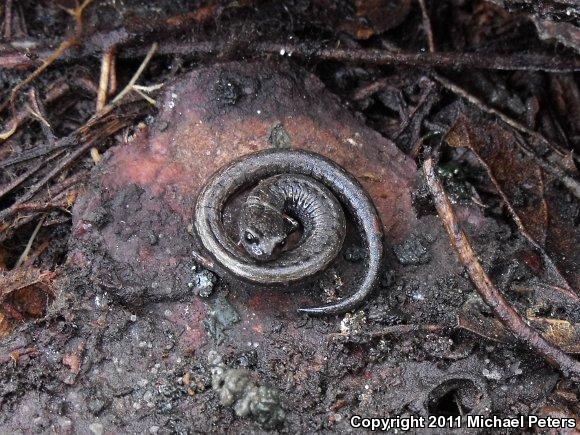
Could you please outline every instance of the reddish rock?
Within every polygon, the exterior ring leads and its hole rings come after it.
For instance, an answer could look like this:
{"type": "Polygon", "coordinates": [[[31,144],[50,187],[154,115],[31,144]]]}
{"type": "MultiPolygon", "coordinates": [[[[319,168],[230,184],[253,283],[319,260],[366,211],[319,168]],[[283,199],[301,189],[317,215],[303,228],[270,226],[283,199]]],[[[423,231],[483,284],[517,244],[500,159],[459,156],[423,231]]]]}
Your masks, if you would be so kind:
{"type": "Polygon", "coordinates": [[[275,145],[312,150],[331,158],[357,177],[373,198],[384,224],[387,243],[396,243],[404,239],[416,219],[411,205],[410,186],[416,171],[415,165],[388,140],[366,126],[341,106],[337,98],[327,91],[318,79],[307,73],[287,67],[280,70],[267,63],[240,64],[230,63],[197,70],[167,85],[159,101],[160,112],[152,125],[139,130],[132,140],[112,149],[93,178],[93,187],[77,204],[74,211],[74,234],[85,248],[88,242],[93,252],[105,261],[92,262],[93,272],[101,286],[109,289],[124,302],[139,304],[147,301],[181,297],[188,292],[193,239],[186,230],[192,219],[197,194],[213,173],[234,158],[275,145]]]}

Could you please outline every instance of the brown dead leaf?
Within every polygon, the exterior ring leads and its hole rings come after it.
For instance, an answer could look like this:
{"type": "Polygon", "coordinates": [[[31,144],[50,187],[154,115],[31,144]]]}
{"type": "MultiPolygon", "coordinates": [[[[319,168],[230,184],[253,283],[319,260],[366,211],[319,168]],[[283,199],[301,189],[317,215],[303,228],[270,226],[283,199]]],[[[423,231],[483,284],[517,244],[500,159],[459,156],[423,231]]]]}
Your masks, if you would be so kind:
{"type": "Polygon", "coordinates": [[[539,245],[544,245],[548,220],[547,206],[544,197],[544,185],[541,169],[529,158],[520,154],[515,144],[515,137],[508,131],[495,124],[488,123],[477,126],[461,115],[446,136],[447,143],[454,147],[467,147],[471,149],[486,168],[491,179],[522,232],[526,234],[539,245]]]}
{"type": "Polygon", "coordinates": [[[44,271],[34,268],[27,268],[25,269],[17,269],[6,272],[0,273],[0,301],[4,301],[8,295],[10,295],[17,291],[33,286],[43,290],[49,295],[54,296],[53,281],[55,277],[55,272],[48,271],[44,271]]]}
{"type": "Polygon", "coordinates": [[[38,318],[44,315],[48,302],[55,295],[53,283],[55,273],[32,268],[20,269],[21,268],[7,272],[0,273],[0,314],[8,319],[12,319],[20,321],[30,318],[38,318]]]}
{"type": "Polygon", "coordinates": [[[216,16],[219,10],[218,4],[212,4],[207,6],[199,8],[195,11],[169,17],[166,21],[168,26],[173,27],[181,28],[187,25],[191,25],[193,23],[203,24],[215,19],[216,16]]]}
{"type": "Polygon", "coordinates": [[[33,286],[28,286],[16,292],[9,298],[12,305],[20,312],[29,317],[38,318],[42,317],[45,311],[47,302],[49,295],[43,290],[33,286]]]}
{"type": "Polygon", "coordinates": [[[9,335],[12,329],[12,325],[5,315],[0,312],[0,340],[1,340],[9,335]]]}
{"type": "MultiPolygon", "coordinates": [[[[463,329],[496,342],[508,342],[510,338],[510,334],[499,320],[493,317],[489,308],[478,298],[474,297],[465,301],[458,319],[458,326],[463,329]]],[[[546,340],[561,348],[566,352],[572,354],[580,354],[580,324],[573,324],[565,320],[537,317],[532,314],[528,314],[527,318],[530,325],[537,329],[546,340]]]]}
{"type": "Polygon", "coordinates": [[[358,17],[363,17],[369,20],[376,32],[379,33],[395,28],[403,22],[409,13],[412,5],[411,0],[355,0],[356,13],[358,17]]]}
{"type": "Polygon", "coordinates": [[[517,139],[513,134],[496,123],[478,121],[472,122],[464,116],[460,116],[444,138],[450,146],[470,148],[486,170],[493,184],[504,201],[505,205],[521,232],[542,255],[544,274],[551,273],[550,283],[566,288],[572,297],[577,300],[577,296],[571,288],[567,278],[575,286],[580,278],[576,261],[578,257],[577,243],[580,237],[579,231],[573,227],[573,223],[561,218],[561,213],[555,209],[561,205],[553,192],[548,193],[546,186],[551,179],[530,156],[521,152],[517,145],[517,139]]]}
{"type": "Polygon", "coordinates": [[[347,20],[339,24],[338,29],[350,35],[358,40],[366,40],[370,38],[375,35],[374,29],[357,19],[358,20],[347,20]]]}
{"type": "Polygon", "coordinates": [[[472,297],[465,302],[462,307],[461,312],[458,317],[458,326],[463,329],[471,332],[475,334],[497,342],[504,342],[508,340],[509,335],[500,321],[493,316],[488,306],[478,297],[472,297]]]}
{"type": "Polygon", "coordinates": [[[573,324],[565,320],[536,317],[529,317],[530,323],[541,332],[542,335],[549,341],[565,350],[566,352],[576,354],[580,353],[580,324],[573,324]]]}
{"type": "Polygon", "coordinates": [[[355,0],[356,14],[358,18],[346,20],[339,25],[339,29],[349,34],[359,40],[366,40],[378,33],[381,33],[399,26],[405,19],[409,13],[412,5],[411,0],[355,0]]]}

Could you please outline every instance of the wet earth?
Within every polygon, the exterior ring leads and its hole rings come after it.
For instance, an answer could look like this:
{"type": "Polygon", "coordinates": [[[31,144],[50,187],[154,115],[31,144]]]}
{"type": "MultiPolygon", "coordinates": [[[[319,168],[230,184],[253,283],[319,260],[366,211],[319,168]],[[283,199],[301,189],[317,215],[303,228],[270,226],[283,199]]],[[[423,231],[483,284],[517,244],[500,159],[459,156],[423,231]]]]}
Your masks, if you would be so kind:
{"type": "MultiPolygon", "coordinates": [[[[257,63],[226,63],[196,70],[165,85],[158,114],[141,124],[133,136],[120,141],[95,169],[85,192],[75,205],[66,274],[59,281],[59,292],[44,320],[24,325],[0,345],[1,369],[1,432],[118,433],[258,432],[268,430],[284,432],[350,431],[350,416],[432,415],[566,413],[547,399],[560,376],[537,357],[512,342],[484,338],[458,325],[480,301],[452,250],[442,226],[423,194],[425,189],[414,162],[348,110],[314,76],[288,64],[257,63]],[[215,275],[196,262],[194,253],[203,253],[191,227],[196,196],[210,175],[233,158],[268,147],[299,148],[318,152],[341,164],[363,184],[378,208],[386,236],[386,257],[379,288],[359,310],[342,316],[311,318],[296,314],[296,308],[332,301],[352,291],[363,268],[365,252],[351,221],[342,253],[327,271],[311,280],[283,289],[253,287],[219,271],[215,275]],[[34,348],[34,352],[14,354],[14,350],[34,348]]],[[[516,282],[533,282],[533,271],[523,262],[506,264],[505,258],[516,258],[531,249],[515,230],[473,206],[457,205],[458,216],[477,248],[481,260],[504,289],[516,282]]],[[[521,307],[533,301],[533,295],[507,294],[513,304],[521,307]]],[[[237,207],[234,203],[226,216],[235,222],[237,207]]]]}

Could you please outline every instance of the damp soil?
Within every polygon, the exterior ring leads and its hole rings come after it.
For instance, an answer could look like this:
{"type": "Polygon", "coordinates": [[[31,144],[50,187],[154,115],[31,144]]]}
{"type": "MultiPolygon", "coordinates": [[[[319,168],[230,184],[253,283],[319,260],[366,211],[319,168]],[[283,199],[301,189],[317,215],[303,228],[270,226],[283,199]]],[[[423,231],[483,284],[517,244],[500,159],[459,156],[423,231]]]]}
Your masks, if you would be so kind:
{"type": "MultiPolygon", "coordinates": [[[[33,89],[43,96],[59,82],[70,88],[56,103],[41,105],[50,129],[33,117],[0,148],[3,186],[39,163],[29,154],[72,134],[93,114],[101,59],[95,48],[118,42],[117,80],[126,84],[152,42],[168,40],[139,81],[147,86],[163,83],[153,94],[154,108],[133,93],[133,112],[124,106],[118,117],[131,121],[95,145],[101,152],[84,155],[50,184],[53,188],[76,174],[83,174],[64,208],[23,215],[3,226],[0,262],[3,283],[14,283],[26,267],[29,283],[0,301],[11,309],[0,318],[0,432],[13,433],[279,433],[351,432],[350,417],[496,415],[503,417],[531,414],[578,417],[577,385],[511,336],[483,303],[458,258],[432,202],[421,169],[424,148],[440,150],[439,172],[462,226],[477,251],[478,260],[515,309],[537,327],[554,319],[571,326],[553,339],[572,355],[579,352],[580,305],[557,289],[561,279],[578,283],[578,201],[560,180],[542,173],[544,198],[539,200],[532,184],[523,184],[513,196],[499,194],[484,165],[469,150],[447,145],[440,137],[463,115],[476,125],[495,122],[491,116],[440,87],[429,69],[319,61],[315,56],[297,59],[286,53],[254,57],[244,53],[244,43],[292,37],[365,48],[402,46],[407,51],[426,51],[420,2],[394,1],[387,20],[381,2],[312,1],[215,3],[114,1],[96,2],[85,13],[84,32],[90,34],[38,79],[33,89]],[[237,157],[271,147],[316,151],[339,163],[359,180],[376,205],[385,232],[385,259],[375,292],[357,310],[343,315],[308,318],[295,310],[334,301],[352,292],[364,270],[367,253],[351,215],[347,217],[347,236],[341,252],[328,269],[306,281],[283,287],[251,286],[218,267],[210,271],[198,258],[206,255],[192,226],[196,197],[214,171],[237,157]],[[517,205],[548,203],[552,227],[545,223],[545,251],[554,261],[554,269],[548,267],[534,240],[526,236],[506,207],[506,199],[517,205]],[[210,38],[220,42],[219,52],[193,57],[175,46],[210,38]],[[28,261],[18,261],[37,224],[39,228],[28,261]],[[20,156],[28,156],[16,165],[4,163],[20,156]]],[[[440,47],[449,51],[514,52],[530,46],[574,59],[573,45],[538,37],[533,20],[569,22],[559,7],[514,9],[486,1],[427,2],[440,47]]],[[[539,118],[533,127],[577,153],[579,108],[564,97],[565,89],[577,90],[577,76],[529,71],[499,72],[491,68],[469,76],[450,70],[446,76],[490,99],[494,106],[518,119],[539,118]],[[563,106],[543,110],[554,92],[563,106]]],[[[14,6],[9,35],[4,30],[0,59],[14,41],[29,40],[52,49],[72,30],[66,2],[27,2],[14,6]]],[[[8,93],[31,69],[0,69],[0,87],[8,93]]],[[[243,195],[228,205],[224,221],[233,234],[243,195]]],[[[1,199],[3,210],[12,207],[24,192],[17,190],[1,199]]]]}

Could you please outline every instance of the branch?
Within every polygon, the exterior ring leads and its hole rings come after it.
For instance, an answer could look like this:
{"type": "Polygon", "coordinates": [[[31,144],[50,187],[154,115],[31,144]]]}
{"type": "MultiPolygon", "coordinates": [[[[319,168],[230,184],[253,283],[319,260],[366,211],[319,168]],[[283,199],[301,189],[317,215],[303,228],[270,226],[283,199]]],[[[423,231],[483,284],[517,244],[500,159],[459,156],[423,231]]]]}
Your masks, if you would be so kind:
{"type": "Polygon", "coordinates": [[[271,54],[286,53],[294,56],[352,63],[362,63],[380,65],[406,66],[424,68],[435,68],[459,70],[463,69],[514,70],[560,72],[567,72],[580,71],[580,60],[539,54],[532,54],[500,55],[477,53],[445,53],[441,52],[433,53],[416,53],[394,52],[384,49],[338,48],[334,47],[326,48],[309,45],[304,43],[284,44],[267,42],[257,44],[255,48],[249,50],[258,53],[267,53],[271,54]]]}
{"type": "MultiPolygon", "coordinates": [[[[544,71],[549,72],[573,72],[580,71],[580,60],[541,54],[520,54],[502,55],[475,53],[442,52],[432,53],[416,53],[394,52],[384,49],[323,47],[314,43],[300,42],[291,44],[274,42],[264,42],[239,47],[240,57],[245,55],[264,56],[284,54],[303,58],[352,63],[362,63],[374,65],[404,66],[419,68],[434,68],[458,70],[466,69],[544,71]]],[[[159,42],[159,55],[180,55],[188,58],[211,55],[216,57],[227,49],[221,41],[192,42],[167,39],[159,42]]],[[[33,58],[38,57],[43,58],[46,54],[46,49],[38,48],[32,58],[23,56],[20,52],[8,52],[0,53],[0,68],[30,68],[38,64],[33,58]]],[[[145,55],[147,50],[131,45],[139,40],[139,35],[134,38],[121,41],[118,54],[118,58],[140,58],[145,55]]],[[[91,45],[79,54],[69,53],[58,60],[78,62],[89,57],[100,56],[99,47],[91,45]]]]}

